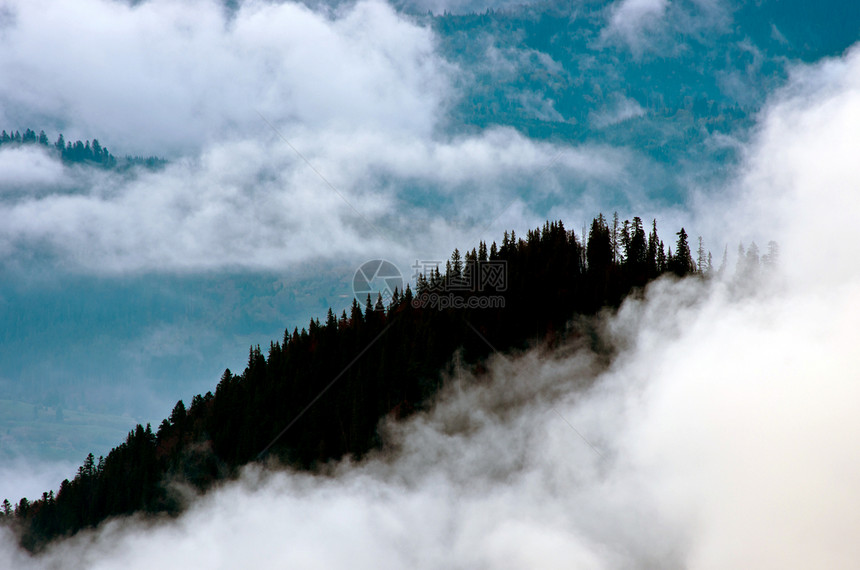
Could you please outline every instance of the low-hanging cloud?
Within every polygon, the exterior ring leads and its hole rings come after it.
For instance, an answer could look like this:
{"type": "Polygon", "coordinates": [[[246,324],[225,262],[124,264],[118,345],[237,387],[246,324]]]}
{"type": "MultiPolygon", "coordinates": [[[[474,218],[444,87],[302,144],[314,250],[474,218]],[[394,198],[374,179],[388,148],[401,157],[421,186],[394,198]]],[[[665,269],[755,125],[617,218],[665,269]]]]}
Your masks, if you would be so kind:
{"type": "Polygon", "coordinates": [[[304,131],[293,139],[314,167],[307,165],[284,140],[248,140],[212,146],[198,158],[175,161],[160,171],[110,175],[98,172],[75,189],[35,196],[25,195],[0,203],[0,213],[9,222],[0,229],[0,251],[6,259],[37,250],[73,270],[105,274],[150,271],[202,271],[227,268],[282,269],[315,259],[340,259],[372,255],[403,256],[416,241],[427,237],[414,223],[427,217],[427,205],[411,188],[431,188],[430,200],[450,204],[438,207],[423,229],[444,236],[462,216],[464,226],[445,239],[445,249],[453,249],[456,237],[474,238],[475,229],[493,221],[484,202],[492,195],[499,204],[516,198],[517,184],[524,188],[541,175],[544,187],[550,190],[566,179],[582,192],[630,182],[626,166],[636,158],[626,151],[597,147],[568,148],[533,142],[510,129],[495,129],[476,136],[437,142],[370,132],[318,134],[304,131]]]}
{"type": "Polygon", "coordinates": [[[43,461],[28,459],[23,456],[12,456],[16,451],[14,445],[10,446],[8,441],[4,441],[4,450],[3,463],[0,467],[0,498],[12,501],[24,497],[33,500],[40,498],[44,492],[51,490],[56,492],[59,486],[59,482],[66,478],[72,478],[78,465],[68,461],[43,461]]]}
{"type": "Polygon", "coordinates": [[[32,192],[56,187],[64,182],[63,170],[61,165],[42,149],[34,147],[26,147],[4,148],[0,150],[0,195],[18,192],[32,192]]]}
{"type": "MultiPolygon", "coordinates": [[[[232,13],[213,0],[178,3],[156,0],[132,5],[104,0],[77,2],[8,2],[4,33],[11,48],[0,54],[0,72],[12,79],[0,87],[0,121],[20,120],[66,128],[67,139],[93,136],[136,154],[167,154],[171,164],[157,172],[108,173],[67,167],[38,150],[8,150],[38,158],[43,191],[0,196],[0,213],[9,223],[0,228],[0,263],[36,256],[66,270],[103,274],[154,271],[182,272],[233,269],[284,269],[312,259],[410,256],[403,237],[444,238],[438,249],[449,251],[502,214],[504,205],[520,200],[524,188],[538,185],[569,206],[585,195],[601,195],[608,188],[635,193],[645,183],[630,172],[641,159],[629,150],[589,145],[573,146],[537,142],[509,128],[491,128],[465,135],[443,135],[447,107],[459,96],[453,79],[460,71],[437,53],[433,33],[383,3],[372,1],[314,10],[296,3],[244,2],[232,13]],[[45,184],[59,178],[53,191],[45,184]]],[[[543,214],[527,207],[518,222],[539,223],[543,214]]]]}
{"type": "Polygon", "coordinates": [[[453,14],[483,13],[489,10],[498,11],[522,9],[536,4],[540,4],[542,0],[392,0],[392,4],[407,13],[424,14],[430,12],[437,15],[446,13],[453,14]]]}
{"type": "Polygon", "coordinates": [[[180,3],[156,0],[133,4],[106,0],[13,2],[5,3],[11,17],[3,32],[7,47],[0,56],[0,72],[7,80],[0,89],[0,122],[21,121],[64,130],[67,138],[99,138],[132,154],[191,154],[211,143],[267,131],[257,113],[263,113],[271,122],[297,124],[313,129],[385,125],[390,132],[404,130],[427,135],[432,131],[436,115],[448,96],[449,66],[434,54],[434,40],[431,31],[397,15],[386,3],[370,1],[353,4],[331,14],[313,11],[300,3],[244,2],[231,18],[217,0],[195,0],[180,3]]]}
{"type": "Polygon", "coordinates": [[[606,34],[618,36],[634,49],[641,50],[641,44],[645,42],[641,36],[653,32],[662,22],[669,4],[669,0],[619,0],[610,8],[610,17],[606,34]]]}
{"type": "Polygon", "coordinates": [[[855,51],[844,58],[801,70],[767,110],[736,184],[741,192],[728,219],[766,227],[782,243],[782,271],[758,283],[758,291],[741,294],[729,283],[659,281],[605,322],[605,336],[620,350],[608,368],[576,346],[553,352],[536,349],[516,358],[492,358],[487,378],[474,383],[465,371],[448,378],[448,390],[433,410],[387,429],[390,451],[360,464],[341,463],[329,477],[249,468],[241,478],[197,500],[181,518],[161,524],[122,519],[52,547],[41,559],[26,559],[5,537],[4,562],[21,567],[137,568],[202,566],[224,568],[256,563],[320,567],[396,568],[481,567],[532,568],[726,567],[853,568],[860,557],[857,522],[860,417],[855,410],[860,393],[856,323],[860,317],[860,272],[853,262],[860,254],[849,220],[860,204],[853,190],[860,181],[860,168],[852,151],[860,120],[860,58],[855,51]]]}
{"type": "Polygon", "coordinates": [[[689,39],[700,40],[715,33],[725,31],[731,19],[731,8],[722,0],[683,0],[672,2],[668,0],[616,0],[607,9],[607,22],[601,33],[600,42],[604,45],[618,45],[626,48],[637,58],[652,52],[675,52],[683,42],[689,39]]]}
{"type": "Polygon", "coordinates": [[[631,119],[643,116],[646,110],[634,99],[619,95],[612,98],[609,104],[602,111],[591,114],[591,123],[598,128],[602,128],[618,124],[631,119]]]}

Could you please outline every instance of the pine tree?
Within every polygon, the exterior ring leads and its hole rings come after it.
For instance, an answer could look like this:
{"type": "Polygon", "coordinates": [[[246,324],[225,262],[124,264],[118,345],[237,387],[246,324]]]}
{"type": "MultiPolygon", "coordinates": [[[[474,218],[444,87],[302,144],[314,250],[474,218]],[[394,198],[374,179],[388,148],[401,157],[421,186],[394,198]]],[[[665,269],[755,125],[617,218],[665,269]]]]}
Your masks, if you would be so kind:
{"type": "Polygon", "coordinates": [[[418,273],[416,280],[416,290],[418,295],[422,295],[428,290],[429,286],[428,281],[426,277],[423,273],[418,273]]]}
{"type": "MultiPolygon", "coordinates": [[[[186,418],[186,409],[184,404],[182,400],[178,400],[169,417],[169,420],[172,426],[177,428],[181,430],[184,426],[186,418]]],[[[252,353],[252,359],[253,357],[253,351],[252,353]]]]}
{"type": "Polygon", "coordinates": [[[488,253],[487,246],[485,241],[480,241],[478,251],[478,261],[483,262],[488,261],[488,253]]]}
{"type": "Polygon", "coordinates": [[[623,259],[620,255],[616,255],[615,262],[619,264],[626,263],[629,259],[631,235],[630,234],[630,224],[629,220],[624,220],[619,237],[621,248],[624,252],[623,259]]]}
{"type": "Polygon", "coordinates": [[[700,275],[704,275],[707,267],[706,256],[705,250],[703,246],[703,239],[700,235],[698,237],[697,259],[696,266],[696,270],[700,275]]]}
{"type": "Polygon", "coordinates": [[[658,248],[659,244],[659,240],[657,232],[656,218],[652,222],[652,229],[648,236],[647,253],[647,263],[648,277],[651,278],[655,277],[659,272],[658,248]]]}
{"type": "Polygon", "coordinates": [[[736,273],[742,273],[744,265],[745,255],[745,249],[742,242],[739,242],[737,250],[737,254],[736,273]]]}
{"type": "MultiPolygon", "coordinates": [[[[613,220],[610,235],[610,244],[612,251],[612,256],[611,261],[616,264],[619,260],[620,252],[619,216],[616,210],[613,214],[613,220]]],[[[598,217],[602,218],[602,214],[598,217]]]]}
{"type": "Polygon", "coordinates": [[[366,322],[372,322],[372,317],[374,309],[374,306],[371,301],[371,297],[368,292],[366,299],[365,306],[365,311],[364,318],[366,322]]]}
{"type": "Polygon", "coordinates": [[[361,308],[357,300],[354,298],[351,306],[350,319],[353,325],[357,325],[363,322],[362,313],[361,308]]]}
{"type": "Polygon", "coordinates": [[[744,269],[746,277],[750,277],[755,276],[760,268],[760,257],[758,248],[754,241],[752,242],[747,250],[744,261],[744,269]]]}
{"type": "Polygon", "coordinates": [[[456,247],[451,256],[451,268],[452,272],[451,274],[454,278],[458,278],[462,276],[463,264],[459,250],[456,247]]]}
{"type": "Polygon", "coordinates": [[[687,275],[695,271],[695,266],[693,263],[689,246],[687,233],[683,227],[677,234],[678,238],[672,266],[672,270],[680,277],[687,275]]]}
{"type": "Polygon", "coordinates": [[[724,251],[720,266],[718,270],[718,275],[721,276],[723,275],[726,269],[728,261],[727,254],[727,243],[724,247],[724,251]]]}
{"type": "Polygon", "coordinates": [[[664,244],[661,239],[659,242],[659,247],[657,253],[657,261],[658,273],[662,273],[668,270],[668,260],[664,244]]]}
{"type": "Polygon", "coordinates": [[[768,268],[773,268],[777,266],[779,261],[779,244],[775,241],[772,240],[768,242],[768,251],[762,258],[762,265],[768,268]]]}
{"type": "Polygon", "coordinates": [[[102,152],[102,148],[100,144],[97,139],[93,139],[91,148],[92,152],[92,159],[96,162],[102,163],[103,159],[102,152]]]}
{"type": "Polygon", "coordinates": [[[626,261],[631,269],[635,272],[644,273],[647,264],[648,254],[646,237],[641,218],[634,216],[632,224],[628,227],[626,220],[624,233],[626,261]]]}
{"type": "Polygon", "coordinates": [[[606,224],[602,214],[593,220],[586,249],[586,255],[589,271],[594,272],[602,272],[613,262],[613,255],[610,231],[606,224]]]}

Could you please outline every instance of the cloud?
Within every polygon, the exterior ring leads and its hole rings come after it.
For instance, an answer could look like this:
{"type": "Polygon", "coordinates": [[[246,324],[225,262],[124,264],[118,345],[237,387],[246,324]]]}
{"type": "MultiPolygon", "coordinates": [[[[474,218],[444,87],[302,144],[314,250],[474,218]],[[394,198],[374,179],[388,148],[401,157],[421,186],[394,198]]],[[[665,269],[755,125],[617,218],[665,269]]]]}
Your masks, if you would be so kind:
{"type": "MultiPolygon", "coordinates": [[[[632,152],[601,146],[566,146],[536,142],[509,128],[492,128],[469,135],[442,135],[446,108],[460,95],[452,80],[460,71],[437,54],[434,35],[383,3],[370,1],[317,11],[292,3],[245,2],[229,18],[218,2],[199,0],[180,4],[159,0],[132,5],[104,0],[10,3],[9,49],[0,54],[0,72],[11,79],[0,88],[0,119],[47,122],[66,127],[66,138],[97,136],[103,141],[140,154],[166,154],[173,160],[163,171],[114,174],[67,169],[37,153],[45,183],[66,172],[73,181],[52,191],[7,196],[0,201],[0,213],[11,222],[0,228],[0,262],[35,257],[67,270],[98,274],[118,274],[150,271],[193,272],[230,269],[281,270],[309,260],[409,256],[419,220],[450,250],[503,211],[487,213],[487,203],[503,205],[519,199],[539,176],[543,191],[573,203],[584,193],[603,193],[609,186],[630,189],[639,183],[624,170],[636,160],[632,152]]],[[[551,102],[521,94],[536,115],[555,116],[551,102]]],[[[518,54],[556,72],[559,64],[540,53],[518,54]]]]}
{"type": "Polygon", "coordinates": [[[62,480],[67,478],[72,479],[79,464],[67,461],[56,461],[36,460],[22,456],[10,456],[6,455],[0,470],[0,501],[7,499],[12,503],[23,497],[33,500],[41,498],[43,493],[52,490],[56,493],[62,480]]]}
{"type": "Polygon", "coordinates": [[[286,121],[312,128],[352,128],[384,124],[389,131],[406,130],[427,135],[446,95],[449,72],[444,61],[435,56],[432,32],[397,15],[387,4],[372,1],[348,5],[329,16],[296,3],[244,2],[231,19],[215,0],[195,0],[179,3],[157,0],[132,5],[106,0],[15,2],[6,3],[15,23],[5,31],[8,48],[0,56],[0,74],[9,79],[0,90],[0,120],[54,125],[70,138],[98,137],[133,154],[173,154],[192,152],[210,143],[268,129],[256,112],[279,124],[286,121]]]}
{"type": "Polygon", "coordinates": [[[770,35],[771,39],[782,45],[789,45],[790,43],[787,39],[774,23],[771,23],[771,33],[770,35]]]}
{"type": "Polygon", "coordinates": [[[641,51],[642,46],[645,42],[644,36],[655,31],[662,23],[669,5],[669,0],[619,0],[611,5],[608,26],[605,33],[612,36],[616,36],[631,47],[635,51],[641,51]]]}
{"type": "Polygon", "coordinates": [[[851,264],[831,263],[832,259],[850,259],[854,251],[854,240],[837,238],[842,229],[850,227],[857,179],[855,166],[851,160],[860,118],[860,84],[855,77],[860,67],[860,52],[856,46],[840,58],[828,58],[814,65],[797,66],[792,69],[789,83],[771,97],[767,113],[763,114],[754,134],[752,147],[746,149],[746,166],[738,182],[722,198],[713,195],[698,206],[699,211],[711,211],[711,220],[745,240],[777,239],[782,248],[810,254],[803,261],[786,267],[794,283],[821,283],[828,287],[853,276],[854,269],[851,264]],[[779,233],[766,237],[760,229],[765,223],[779,229],[779,233]],[[810,251],[811,242],[827,248],[827,255],[822,255],[820,250],[810,251]],[[726,208],[726,200],[736,201],[741,207],[726,208]],[[721,211],[726,215],[713,215],[721,211]]]}
{"type": "MultiPolygon", "coordinates": [[[[5,1],[0,59],[0,122],[7,128],[45,128],[52,140],[61,130],[68,140],[97,138],[115,154],[159,154],[171,160],[162,171],[107,172],[64,165],[33,148],[2,155],[0,203],[0,271],[5,277],[2,294],[16,300],[3,359],[7,386],[20,393],[57,394],[88,411],[121,410],[157,423],[164,414],[163,404],[209,388],[224,367],[242,367],[247,351],[238,347],[280,336],[284,326],[300,326],[339,302],[357,265],[371,258],[391,259],[409,278],[414,260],[445,260],[454,248],[500,238],[503,229],[539,226],[550,204],[585,221],[598,196],[635,194],[647,183],[639,177],[641,158],[631,151],[606,146],[539,143],[508,127],[449,135],[446,111],[460,99],[463,82],[473,80],[442,57],[433,31],[381,2],[346,3],[336,7],[248,1],[231,13],[215,2],[5,1]],[[232,275],[241,286],[230,319],[219,322],[225,307],[208,304],[209,314],[185,326],[182,310],[202,287],[211,302],[224,298],[205,286],[232,275]],[[295,294],[287,309],[256,312],[260,297],[249,284],[277,278],[289,279],[295,294]],[[62,346],[48,356],[30,357],[34,345],[62,346]],[[305,278],[320,275],[330,279],[323,285],[305,278]],[[117,373],[129,381],[116,384],[117,373]]],[[[561,65],[539,52],[510,50],[512,77],[520,67],[559,72],[561,65]]],[[[552,104],[530,95],[525,102],[538,115],[552,116],[552,104]]],[[[106,451],[103,438],[85,445],[106,451]]]]}
{"type": "Polygon", "coordinates": [[[12,192],[26,192],[30,193],[63,184],[65,180],[63,169],[61,165],[40,148],[31,146],[19,146],[0,148],[0,194],[6,194],[12,192]]]}
{"type": "Polygon", "coordinates": [[[488,377],[476,383],[462,370],[447,379],[448,389],[433,410],[386,427],[390,450],[361,464],[341,463],[327,477],[250,467],[242,476],[194,502],[186,514],[172,521],[117,520],[51,548],[44,557],[25,561],[7,538],[3,561],[20,567],[144,568],[202,566],[224,568],[251,563],[328,567],[567,567],[574,565],[598,568],[655,567],[723,568],[728,567],[853,568],[859,555],[857,522],[860,416],[855,412],[860,390],[856,380],[860,282],[852,218],[858,209],[860,170],[854,152],[860,117],[860,57],[856,50],[843,58],[796,70],[793,83],[772,101],[750,146],[725,223],[726,232],[745,227],[777,236],[783,246],[783,271],[758,283],[758,291],[740,296],[731,284],[660,281],[605,322],[605,335],[620,351],[607,367],[580,346],[554,351],[535,349],[515,359],[493,358],[488,377]]]}
{"type": "Polygon", "coordinates": [[[602,374],[585,353],[550,355],[533,352],[515,361],[496,360],[491,366],[491,378],[475,383],[465,373],[450,380],[450,392],[434,411],[393,429],[394,453],[359,465],[342,464],[333,477],[247,470],[241,479],[198,499],[180,519],[170,522],[115,521],[54,548],[35,565],[98,568],[202,565],[227,569],[242,561],[325,567],[566,567],[573,562],[596,568],[641,566],[711,568],[752,560],[755,565],[805,568],[821,559],[834,568],[849,568],[856,555],[854,516],[857,418],[850,403],[860,394],[848,371],[857,362],[850,333],[856,313],[834,320],[821,297],[787,307],[797,297],[731,302],[719,291],[701,302],[704,288],[662,285],[645,302],[629,304],[611,324],[619,343],[631,343],[615,366],[602,374]]]}
{"type": "Polygon", "coordinates": [[[510,196],[517,184],[524,189],[551,166],[545,184],[574,179],[582,190],[612,184],[624,179],[624,164],[632,159],[625,151],[596,147],[567,148],[528,140],[511,129],[491,129],[478,136],[430,140],[389,133],[320,131],[291,131],[293,148],[301,148],[307,165],[286,142],[273,136],[271,141],[244,140],[210,146],[199,158],[175,161],[160,171],[109,175],[99,172],[74,191],[22,197],[0,204],[0,212],[9,222],[0,229],[0,248],[8,259],[37,250],[71,270],[107,274],[148,271],[203,271],[226,268],[283,269],[309,260],[354,258],[386,252],[388,256],[405,255],[411,245],[426,238],[411,225],[415,218],[425,217],[428,204],[412,193],[410,185],[424,187],[431,201],[444,203],[433,216],[446,220],[438,211],[471,217],[476,228],[491,222],[485,203],[489,196],[510,196]]]}
{"type": "Polygon", "coordinates": [[[670,53],[677,53],[688,40],[701,41],[707,37],[727,31],[731,18],[731,9],[721,0],[692,0],[672,2],[668,0],[616,0],[607,8],[607,22],[600,35],[599,45],[616,45],[626,47],[637,59],[648,53],[661,51],[664,57],[670,53]]]}
{"type": "Polygon", "coordinates": [[[601,111],[591,115],[591,123],[598,128],[602,128],[620,123],[627,120],[643,116],[646,110],[634,99],[625,97],[622,95],[616,95],[609,106],[601,111]]]}
{"type": "Polygon", "coordinates": [[[539,3],[539,0],[393,0],[392,4],[407,13],[424,14],[428,12],[439,15],[446,13],[455,14],[484,13],[488,10],[500,11],[505,10],[514,10],[539,3]]]}

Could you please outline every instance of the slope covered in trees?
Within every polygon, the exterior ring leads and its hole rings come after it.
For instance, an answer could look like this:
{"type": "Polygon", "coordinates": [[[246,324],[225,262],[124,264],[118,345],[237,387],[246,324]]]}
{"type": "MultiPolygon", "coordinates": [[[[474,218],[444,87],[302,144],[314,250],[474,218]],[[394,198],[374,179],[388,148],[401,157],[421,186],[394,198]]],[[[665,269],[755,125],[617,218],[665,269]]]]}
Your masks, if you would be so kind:
{"type": "Polygon", "coordinates": [[[66,163],[86,164],[108,169],[119,168],[126,168],[131,166],[140,165],[150,168],[160,167],[166,164],[166,160],[153,156],[148,157],[128,156],[118,159],[110,153],[107,148],[102,146],[97,139],[82,141],[66,141],[61,133],[54,143],[50,143],[44,129],[37,134],[28,127],[23,134],[19,131],[9,132],[3,130],[0,134],[0,148],[13,146],[28,145],[37,145],[53,153],[66,163]]]}
{"type": "Polygon", "coordinates": [[[482,243],[464,254],[455,250],[443,271],[437,268],[418,276],[415,290],[396,291],[386,304],[380,295],[337,316],[330,309],[324,321],[315,318],[303,330],[286,330],[282,339],[271,342],[265,351],[258,345],[250,348],[246,369],[237,375],[226,369],[213,392],[194,396],[187,407],[181,400],[157,429],[139,425],[105,457],[88,456],[73,480],[63,480],[56,495],[47,492],[37,501],[5,502],[0,519],[16,528],[25,547],[36,551],[52,539],[97,524],[109,517],[134,513],[178,513],[181,507],[166,481],[182,480],[204,491],[220,479],[235,475],[241,466],[270,456],[293,468],[312,469],[345,455],[360,457],[383,444],[376,428],[383,417],[401,418],[429,404],[454,356],[480,374],[482,361],[494,350],[512,353],[536,341],[552,343],[565,336],[578,335],[585,342],[598,342],[586,318],[575,328],[566,327],[576,315],[592,315],[606,307],[617,307],[626,296],[663,274],[707,276],[712,270],[700,244],[697,263],[692,259],[685,229],[677,231],[673,254],[659,238],[655,220],[647,232],[640,218],[622,222],[615,216],[611,224],[602,215],[593,220],[587,236],[577,236],[559,221],[528,232],[524,238],[506,232],[500,245],[482,243]]]}

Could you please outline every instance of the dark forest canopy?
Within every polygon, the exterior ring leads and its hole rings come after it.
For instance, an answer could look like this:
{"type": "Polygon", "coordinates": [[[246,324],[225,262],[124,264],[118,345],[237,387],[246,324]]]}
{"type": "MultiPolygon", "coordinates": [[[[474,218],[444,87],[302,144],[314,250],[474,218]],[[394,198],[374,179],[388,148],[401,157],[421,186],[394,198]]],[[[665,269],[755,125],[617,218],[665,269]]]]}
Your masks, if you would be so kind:
{"type": "Polygon", "coordinates": [[[127,155],[123,158],[118,159],[113,155],[96,139],[84,141],[66,141],[61,133],[55,142],[51,143],[43,129],[38,133],[28,128],[23,134],[19,131],[9,132],[3,129],[0,133],[0,150],[4,147],[26,145],[38,145],[50,151],[66,163],[86,164],[107,169],[124,168],[138,165],[150,168],[157,168],[166,164],[167,160],[153,156],[147,157],[131,156],[127,155]]]}
{"type": "MultiPolygon", "coordinates": [[[[356,301],[338,317],[330,308],[324,320],[312,319],[306,328],[288,330],[265,351],[258,345],[250,347],[246,369],[238,374],[225,370],[213,392],[194,396],[187,407],[181,399],[156,429],[139,425],[105,457],[88,456],[72,480],[63,480],[56,495],[51,490],[35,501],[3,502],[0,519],[18,532],[22,545],[36,552],[51,540],[98,524],[109,517],[135,513],[178,514],[182,505],[165,483],[181,479],[203,492],[220,480],[236,476],[240,466],[269,457],[297,469],[314,469],[345,456],[361,457],[384,444],[377,429],[382,418],[399,419],[430,406],[456,353],[459,364],[467,366],[480,378],[485,360],[495,351],[515,353],[537,342],[553,345],[564,339],[581,341],[609,359],[589,315],[619,306],[624,298],[662,275],[705,279],[725,270],[725,261],[715,270],[700,241],[694,261],[684,227],[674,234],[674,243],[668,249],[657,233],[656,219],[647,230],[641,219],[608,222],[602,214],[593,220],[586,236],[578,236],[558,221],[527,232],[524,238],[505,231],[501,244],[482,242],[466,253],[455,250],[443,271],[436,267],[387,299],[366,297],[363,306],[356,301]]],[[[738,271],[743,275],[776,261],[777,247],[772,243],[767,254],[761,257],[754,244],[739,256],[738,271]]]]}

